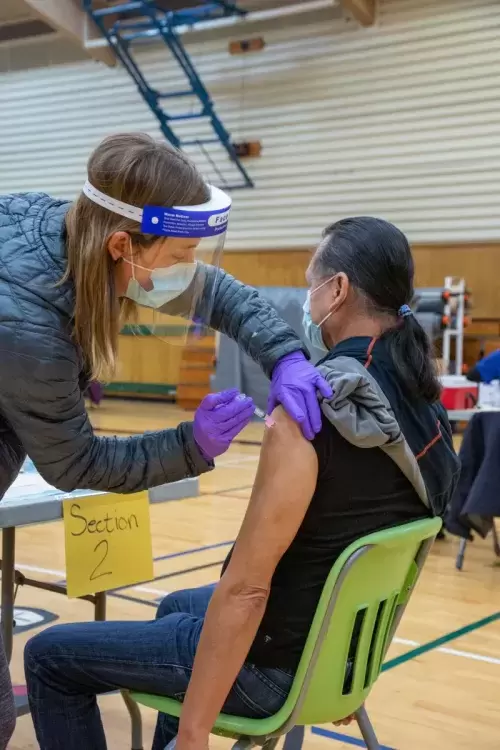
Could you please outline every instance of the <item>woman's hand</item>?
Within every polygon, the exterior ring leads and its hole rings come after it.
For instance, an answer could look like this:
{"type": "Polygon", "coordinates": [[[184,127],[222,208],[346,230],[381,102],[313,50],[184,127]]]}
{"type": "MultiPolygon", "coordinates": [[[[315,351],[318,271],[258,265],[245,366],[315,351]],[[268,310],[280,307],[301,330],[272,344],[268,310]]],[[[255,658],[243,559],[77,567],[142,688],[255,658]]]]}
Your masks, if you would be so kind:
{"type": "Polygon", "coordinates": [[[194,421],[194,439],[201,453],[207,460],[211,460],[225,452],[239,432],[247,426],[252,419],[255,407],[252,399],[239,393],[238,389],[231,389],[220,393],[210,394],[203,399],[195,414],[194,421]]]}
{"type": "Polygon", "coordinates": [[[281,404],[292,419],[300,425],[303,434],[306,439],[311,440],[321,430],[322,422],[321,410],[318,400],[317,392],[327,400],[333,397],[332,389],[318,371],[306,358],[302,352],[294,352],[280,359],[273,369],[270,395],[268,402],[268,414],[270,414],[277,405],[281,404]]]}

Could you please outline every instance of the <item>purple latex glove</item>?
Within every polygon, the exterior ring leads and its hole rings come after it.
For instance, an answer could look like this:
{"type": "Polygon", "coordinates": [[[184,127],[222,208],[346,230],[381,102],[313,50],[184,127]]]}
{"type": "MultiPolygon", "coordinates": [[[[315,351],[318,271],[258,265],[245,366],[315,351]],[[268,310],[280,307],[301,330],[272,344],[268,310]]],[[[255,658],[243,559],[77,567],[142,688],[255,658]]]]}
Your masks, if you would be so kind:
{"type": "Polygon", "coordinates": [[[303,434],[306,439],[311,440],[321,430],[322,422],[321,410],[318,400],[318,395],[328,399],[333,397],[333,391],[326,381],[319,372],[306,358],[302,352],[297,351],[283,357],[275,366],[272,374],[271,389],[268,401],[268,414],[280,403],[290,417],[300,425],[303,434]]]}
{"type": "Polygon", "coordinates": [[[204,323],[201,318],[195,317],[192,319],[191,334],[196,338],[200,338],[204,335],[206,335],[207,327],[204,323]]]}
{"type": "Polygon", "coordinates": [[[194,418],[194,428],[193,432],[195,441],[201,453],[207,460],[211,460],[225,452],[233,440],[244,427],[248,425],[252,418],[255,406],[252,399],[239,393],[238,389],[233,389],[206,396],[196,411],[194,418]]]}

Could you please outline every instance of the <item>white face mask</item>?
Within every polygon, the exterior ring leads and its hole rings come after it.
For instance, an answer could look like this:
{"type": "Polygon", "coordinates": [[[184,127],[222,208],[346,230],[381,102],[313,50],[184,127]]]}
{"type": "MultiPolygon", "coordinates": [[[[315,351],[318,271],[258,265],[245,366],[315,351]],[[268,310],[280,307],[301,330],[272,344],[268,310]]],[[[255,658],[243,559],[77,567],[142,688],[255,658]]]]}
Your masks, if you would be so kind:
{"type": "Polygon", "coordinates": [[[313,347],[326,354],[331,350],[325,345],[322,334],[321,327],[332,314],[332,310],[321,320],[319,324],[315,324],[312,320],[310,308],[310,297],[334,278],[334,275],[313,290],[307,292],[307,297],[303,307],[303,325],[306,338],[313,347]]]}
{"type": "Polygon", "coordinates": [[[142,306],[158,309],[180,296],[190,286],[196,273],[197,263],[177,263],[168,267],[148,269],[126,258],[122,259],[132,266],[133,277],[129,282],[125,296],[142,306]],[[151,272],[150,278],[154,288],[148,291],[143,288],[136,279],[134,272],[135,267],[151,272]]]}

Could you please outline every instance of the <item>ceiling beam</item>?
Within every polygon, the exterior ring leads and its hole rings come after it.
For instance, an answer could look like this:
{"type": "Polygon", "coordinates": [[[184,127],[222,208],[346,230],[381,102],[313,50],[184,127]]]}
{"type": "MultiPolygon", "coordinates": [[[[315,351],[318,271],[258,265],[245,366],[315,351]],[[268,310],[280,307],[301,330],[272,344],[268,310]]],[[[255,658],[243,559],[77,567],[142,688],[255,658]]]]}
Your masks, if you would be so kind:
{"type": "MultiPolygon", "coordinates": [[[[93,23],[82,9],[78,0],[25,0],[25,4],[31,8],[37,15],[54,28],[72,39],[93,58],[109,66],[113,66],[117,63],[114,54],[108,45],[94,49],[87,49],[85,45],[88,34],[88,25],[93,23]]],[[[96,35],[99,33],[96,28],[96,35]]]]}
{"type": "MultiPolygon", "coordinates": [[[[175,31],[177,35],[201,36],[205,35],[211,39],[215,38],[220,34],[225,36],[240,31],[246,34],[256,33],[262,30],[263,23],[267,29],[281,28],[284,22],[290,25],[297,24],[304,24],[308,20],[321,14],[319,21],[331,22],[332,16],[332,11],[338,8],[339,0],[298,0],[296,2],[285,5],[247,12],[245,16],[233,15],[207,21],[200,21],[193,25],[182,25],[176,26],[175,31]]],[[[89,50],[102,47],[109,44],[101,34],[88,38],[85,47],[89,50]]],[[[158,41],[159,35],[152,37],[149,41],[158,41]]]]}
{"type": "Polygon", "coordinates": [[[360,24],[366,27],[371,26],[376,22],[377,0],[341,0],[341,4],[345,11],[355,19],[360,24]]]}

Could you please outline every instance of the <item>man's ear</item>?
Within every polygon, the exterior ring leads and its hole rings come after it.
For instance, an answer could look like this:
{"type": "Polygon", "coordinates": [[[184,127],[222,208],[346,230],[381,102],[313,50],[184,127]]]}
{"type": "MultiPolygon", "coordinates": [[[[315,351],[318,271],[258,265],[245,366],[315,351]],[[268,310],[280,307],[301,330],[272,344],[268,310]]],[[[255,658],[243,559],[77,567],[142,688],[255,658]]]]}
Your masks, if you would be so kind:
{"type": "Polygon", "coordinates": [[[350,283],[346,274],[340,271],[332,280],[332,301],[330,305],[329,310],[333,312],[339,309],[346,300],[350,289],[350,283]]]}
{"type": "Polygon", "coordinates": [[[118,260],[125,255],[130,254],[131,246],[131,239],[129,234],[124,231],[119,231],[114,233],[108,238],[107,249],[114,261],[118,260]]]}

